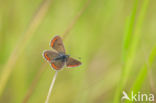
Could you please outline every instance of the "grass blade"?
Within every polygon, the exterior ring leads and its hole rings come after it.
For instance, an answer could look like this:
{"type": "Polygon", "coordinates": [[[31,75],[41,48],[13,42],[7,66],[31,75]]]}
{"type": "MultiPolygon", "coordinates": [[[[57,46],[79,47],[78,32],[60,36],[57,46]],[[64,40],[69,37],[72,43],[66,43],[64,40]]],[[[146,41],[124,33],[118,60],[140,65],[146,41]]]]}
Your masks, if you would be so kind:
{"type": "Polygon", "coordinates": [[[0,77],[0,96],[1,96],[4,90],[6,84],[13,70],[13,66],[15,65],[16,61],[18,58],[18,57],[24,49],[26,45],[32,36],[33,34],[40,24],[46,13],[50,5],[52,0],[43,0],[43,1],[40,6],[38,10],[35,14],[30,23],[26,31],[22,37],[21,37],[19,41],[16,45],[14,50],[12,51],[11,55],[6,63],[3,68],[3,70],[0,77]]]}
{"type": "MultiPolygon", "coordinates": [[[[121,102],[120,101],[120,94],[121,94],[124,87],[130,74],[129,74],[132,68],[131,68],[133,64],[134,59],[136,54],[137,46],[138,46],[141,35],[141,32],[142,24],[144,20],[145,15],[148,5],[149,0],[144,0],[143,3],[138,19],[136,23],[136,25],[134,31],[134,35],[131,41],[131,42],[130,46],[128,42],[127,44],[129,45],[128,49],[129,47],[129,50],[127,54],[126,55],[125,63],[124,63],[121,79],[115,95],[114,102],[115,103],[121,102]]],[[[135,9],[138,5],[138,0],[136,0],[135,3],[134,7],[133,12],[137,12],[135,10],[137,9],[135,9]]],[[[131,19],[133,19],[132,17],[131,19]]],[[[131,29],[130,27],[129,29],[131,29]]],[[[129,37],[128,35],[127,37],[129,37]]]]}
{"type": "Polygon", "coordinates": [[[140,71],[133,85],[131,91],[132,89],[134,93],[137,93],[140,89],[147,76],[148,72],[148,68],[150,70],[153,63],[155,59],[156,55],[156,46],[155,46],[152,51],[149,57],[147,62],[148,64],[145,63],[141,70],[140,71]]]}
{"type": "Polygon", "coordinates": [[[123,55],[122,54],[123,58],[122,56],[123,59],[123,63],[126,59],[126,58],[130,45],[132,37],[132,34],[134,30],[134,27],[136,14],[138,2],[138,0],[136,0],[135,4],[134,5],[133,10],[130,16],[127,18],[126,23],[125,33],[124,36],[122,53],[123,55]]]}
{"type": "Polygon", "coordinates": [[[78,20],[80,17],[84,12],[87,8],[91,0],[87,0],[87,1],[84,5],[80,11],[79,13],[78,11],[78,13],[75,17],[71,23],[70,25],[69,23],[69,25],[65,31],[62,35],[63,38],[65,38],[68,33],[69,35],[69,33],[78,20]]]}

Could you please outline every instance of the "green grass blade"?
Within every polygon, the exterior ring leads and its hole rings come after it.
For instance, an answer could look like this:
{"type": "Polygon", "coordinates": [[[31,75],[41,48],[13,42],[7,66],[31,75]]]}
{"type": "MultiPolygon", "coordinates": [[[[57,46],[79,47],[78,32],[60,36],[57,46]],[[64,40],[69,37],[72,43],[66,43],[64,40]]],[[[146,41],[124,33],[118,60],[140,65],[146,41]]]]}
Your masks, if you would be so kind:
{"type": "Polygon", "coordinates": [[[135,2],[133,10],[131,14],[127,19],[126,21],[126,25],[124,37],[123,43],[123,47],[122,51],[123,55],[122,54],[123,58],[123,63],[126,59],[127,53],[131,42],[130,39],[131,41],[133,31],[134,29],[135,20],[137,8],[138,0],[135,1],[137,2],[135,2]]]}
{"type": "Polygon", "coordinates": [[[156,46],[155,46],[152,51],[148,59],[147,64],[146,62],[140,71],[132,87],[133,92],[136,93],[140,90],[141,87],[146,78],[148,73],[148,68],[150,70],[153,63],[155,59],[156,55],[156,46]]]}
{"type": "MultiPolygon", "coordinates": [[[[124,63],[128,62],[126,61],[127,59],[126,60],[128,53],[128,49],[129,51],[131,41],[130,41],[132,37],[131,38],[132,35],[135,21],[136,13],[138,4],[138,0],[137,0],[134,2],[134,6],[132,11],[131,16],[128,17],[126,21],[126,26],[125,31],[123,44],[122,55],[123,63],[124,63]]],[[[123,68],[122,76],[120,78],[120,85],[117,89],[114,99],[114,103],[118,103],[121,91],[120,93],[121,89],[122,91],[123,85],[123,80],[124,82],[123,77],[125,77],[126,72],[125,69],[127,68],[123,68]]]]}
{"type": "MultiPolygon", "coordinates": [[[[134,31],[134,37],[133,35],[130,45],[128,41],[126,44],[126,41],[124,45],[128,45],[128,47],[127,47],[129,50],[126,55],[125,62],[123,66],[123,69],[121,78],[119,86],[117,89],[114,100],[114,103],[118,103],[120,100],[120,94],[121,94],[124,87],[130,74],[129,74],[132,68],[131,68],[133,64],[134,59],[136,54],[137,48],[138,45],[140,40],[141,34],[142,23],[143,23],[145,15],[148,5],[149,0],[144,0],[143,3],[138,19],[136,23],[136,25],[134,31]]],[[[135,11],[138,4],[138,0],[136,0],[134,6],[133,12],[137,12],[135,11]]],[[[129,38],[126,40],[129,40],[130,36],[125,36],[129,38]]],[[[131,29],[130,27],[129,30],[131,29]]],[[[133,19],[132,17],[131,19],[133,19]]]]}

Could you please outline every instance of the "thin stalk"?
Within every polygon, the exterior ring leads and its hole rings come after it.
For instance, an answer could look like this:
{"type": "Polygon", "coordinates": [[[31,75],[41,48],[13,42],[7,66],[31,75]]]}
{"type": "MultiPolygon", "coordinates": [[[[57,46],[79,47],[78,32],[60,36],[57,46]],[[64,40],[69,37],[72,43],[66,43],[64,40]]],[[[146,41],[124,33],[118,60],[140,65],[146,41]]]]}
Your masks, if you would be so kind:
{"type": "Polygon", "coordinates": [[[45,103],[48,103],[49,99],[51,95],[52,90],[55,83],[56,77],[57,77],[58,71],[56,71],[52,80],[49,90],[45,103]]]}

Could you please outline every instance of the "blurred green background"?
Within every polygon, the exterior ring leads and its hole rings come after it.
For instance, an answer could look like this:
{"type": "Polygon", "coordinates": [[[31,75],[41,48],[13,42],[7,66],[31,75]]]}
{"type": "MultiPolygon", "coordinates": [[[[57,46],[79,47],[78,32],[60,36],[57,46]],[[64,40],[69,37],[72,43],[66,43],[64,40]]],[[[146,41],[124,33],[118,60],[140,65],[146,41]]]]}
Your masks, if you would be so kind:
{"type": "Polygon", "coordinates": [[[42,51],[52,49],[48,46],[50,41],[56,34],[64,37],[63,40],[67,54],[69,54],[73,57],[79,59],[83,63],[80,67],[72,68],[65,68],[59,72],[51,95],[49,103],[120,103],[121,96],[123,90],[130,94],[133,89],[137,94],[137,90],[143,93],[156,93],[156,62],[155,58],[156,52],[156,11],[156,0],[88,0],[90,1],[82,0],[7,0],[0,0],[0,103],[44,103],[50,86],[51,81],[55,72],[51,68],[49,64],[42,58],[42,51]],[[69,32],[65,33],[69,29],[69,32]]]}

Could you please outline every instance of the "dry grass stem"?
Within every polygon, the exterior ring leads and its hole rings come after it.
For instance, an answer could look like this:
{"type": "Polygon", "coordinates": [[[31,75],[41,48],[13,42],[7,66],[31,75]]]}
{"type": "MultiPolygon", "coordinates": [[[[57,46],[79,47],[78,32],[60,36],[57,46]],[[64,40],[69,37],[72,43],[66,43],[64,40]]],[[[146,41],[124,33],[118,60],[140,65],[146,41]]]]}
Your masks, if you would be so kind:
{"type": "Polygon", "coordinates": [[[56,71],[52,80],[49,90],[45,103],[48,103],[49,99],[51,95],[52,90],[55,83],[56,77],[57,77],[58,71],[56,71]]]}
{"type": "Polygon", "coordinates": [[[8,80],[13,70],[13,66],[14,66],[18,58],[18,57],[21,53],[32,36],[35,31],[38,27],[45,15],[50,5],[52,0],[43,0],[43,1],[35,14],[30,23],[25,33],[24,32],[24,36],[23,34],[20,39],[16,45],[14,50],[12,52],[8,60],[5,65],[4,64],[3,70],[0,77],[0,96],[2,95],[3,91],[8,80]]]}

